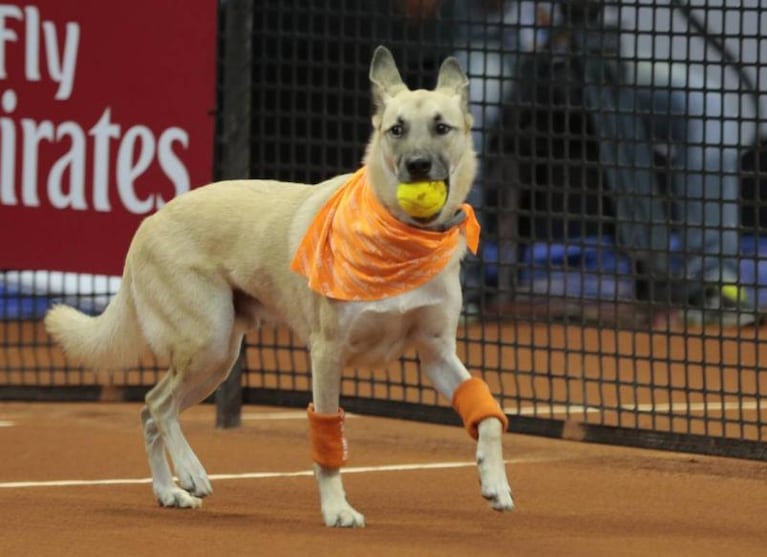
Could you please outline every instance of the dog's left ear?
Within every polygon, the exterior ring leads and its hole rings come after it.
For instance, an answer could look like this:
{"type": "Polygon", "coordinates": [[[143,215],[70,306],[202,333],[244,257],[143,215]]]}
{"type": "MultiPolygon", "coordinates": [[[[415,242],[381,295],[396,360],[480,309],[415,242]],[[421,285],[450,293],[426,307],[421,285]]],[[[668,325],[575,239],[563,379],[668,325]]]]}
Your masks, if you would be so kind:
{"type": "Polygon", "coordinates": [[[376,113],[380,114],[387,101],[403,90],[407,90],[407,87],[402,80],[394,59],[390,51],[385,46],[378,46],[374,52],[370,67],[369,78],[371,83],[373,100],[376,108],[376,113]]]}
{"type": "Polygon", "coordinates": [[[463,111],[469,113],[469,80],[455,57],[450,57],[445,59],[440,68],[436,88],[436,90],[443,90],[449,94],[455,94],[459,95],[463,111]]]}

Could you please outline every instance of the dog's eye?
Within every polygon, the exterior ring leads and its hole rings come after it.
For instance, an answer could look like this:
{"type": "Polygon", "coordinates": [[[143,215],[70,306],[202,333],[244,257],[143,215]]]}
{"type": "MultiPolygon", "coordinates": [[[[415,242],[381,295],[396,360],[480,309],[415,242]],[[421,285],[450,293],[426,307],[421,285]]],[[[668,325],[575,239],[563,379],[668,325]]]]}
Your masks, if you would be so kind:
{"type": "Polygon", "coordinates": [[[437,135],[447,135],[453,128],[447,124],[443,123],[437,123],[435,127],[435,131],[437,135]]]}
{"type": "Polygon", "coordinates": [[[389,129],[389,133],[394,137],[401,137],[404,133],[404,126],[400,124],[395,124],[389,129]]]}

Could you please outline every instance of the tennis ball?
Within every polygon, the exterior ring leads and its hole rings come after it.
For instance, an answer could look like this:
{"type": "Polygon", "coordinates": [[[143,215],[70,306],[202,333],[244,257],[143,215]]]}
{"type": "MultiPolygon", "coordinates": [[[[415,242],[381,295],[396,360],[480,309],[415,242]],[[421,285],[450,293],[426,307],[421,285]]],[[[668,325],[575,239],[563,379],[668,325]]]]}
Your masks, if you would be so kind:
{"type": "Polygon", "coordinates": [[[743,302],[747,300],[747,296],[746,292],[742,288],[737,285],[733,284],[726,284],[721,287],[721,294],[726,298],[732,301],[739,302],[743,302]]]}
{"type": "Polygon", "coordinates": [[[400,183],[397,188],[396,197],[401,208],[410,216],[416,218],[429,218],[437,214],[443,207],[446,202],[448,193],[447,186],[444,181],[421,181],[423,182],[400,183]]]}

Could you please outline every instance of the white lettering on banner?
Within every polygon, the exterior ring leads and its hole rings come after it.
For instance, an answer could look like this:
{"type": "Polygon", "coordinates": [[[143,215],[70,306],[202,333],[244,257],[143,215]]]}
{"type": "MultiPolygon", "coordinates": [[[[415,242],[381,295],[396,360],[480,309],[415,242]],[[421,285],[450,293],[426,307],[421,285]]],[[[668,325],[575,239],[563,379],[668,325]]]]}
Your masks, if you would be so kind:
{"type": "Polygon", "coordinates": [[[6,22],[7,18],[11,18],[21,20],[23,16],[21,9],[17,6],[11,5],[4,5],[0,4],[0,79],[7,79],[6,60],[6,51],[5,46],[6,42],[15,41],[18,39],[17,35],[13,30],[6,27],[6,22]]]}
{"type": "MultiPolygon", "coordinates": [[[[12,119],[0,116],[0,205],[14,206],[20,203],[14,184],[15,172],[16,144],[22,145],[21,206],[40,207],[38,191],[39,152],[42,143],[69,143],[69,149],[54,162],[47,176],[47,195],[51,205],[57,209],[94,210],[109,213],[113,209],[109,199],[110,155],[110,140],[119,140],[115,173],[118,197],[123,207],[133,214],[145,214],[162,207],[168,201],[157,193],[141,200],[135,192],[135,181],[145,173],[152,162],[156,159],[178,195],[190,189],[190,177],[187,169],[173,148],[177,144],[184,148],[190,144],[187,131],[177,127],[167,128],[157,140],[149,127],[141,125],[132,126],[121,136],[121,127],[110,120],[111,109],[107,108],[94,126],[87,131],[90,142],[86,138],[86,133],[78,123],[69,121],[56,125],[48,119],[40,122],[23,117],[20,131],[12,119]],[[91,182],[90,203],[86,189],[86,176],[88,143],[93,157],[91,182]],[[22,136],[17,142],[19,130],[22,136]],[[67,183],[69,191],[64,191],[67,183]]],[[[4,92],[0,105],[5,113],[12,113],[15,108],[16,94],[10,90],[4,92]]]]}
{"type": "MultiPolygon", "coordinates": [[[[52,80],[59,84],[55,97],[56,100],[66,100],[71,96],[75,77],[77,52],[79,44],[80,28],[78,24],[73,22],[66,23],[64,34],[64,51],[59,52],[58,34],[54,22],[43,20],[42,25],[46,67],[52,80]]],[[[27,81],[37,81],[41,80],[40,69],[40,21],[39,10],[33,6],[26,6],[23,11],[16,5],[0,4],[0,79],[7,78],[6,63],[6,42],[18,42],[19,36],[11,29],[7,28],[7,19],[25,20],[25,45],[24,56],[25,77],[27,81]]]]}
{"type": "Polygon", "coordinates": [[[94,191],[93,198],[95,211],[107,212],[111,210],[108,196],[109,186],[109,164],[110,160],[109,147],[109,139],[118,139],[120,132],[120,127],[110,122],[111,111],[108,107],[96,124],[90,129],[89,133],[94,139],[94,153],[93,176],[94,191]]]}
{"type": "Polygon", "coordinates": [[[38,166],[38,153],[40,141],[44,139],[50,142],[53,140],[54,131],[52,122],[48,121],[43,121],[38,123],[33,120],[25,118],[21,121],[23,133],[22,176],[22,203],[26,206],[40,206],[37,190],[38,166]]]}
{"type": "MultiPolygon", "coordinates": [[[[0,144],[0,205],[16,205],[17,201],[14,187],[15,169],[15,154],[16,150],[15,131],[13,122],[8,118],[0,118],[0,139],[2,140],[0,144]]],[[[0,99],[0,105],[4,113],[11,113],[15,110],[17,101],[14,91],[6,91],[0,99]]]]}
{"type": "Polygon", "coordinates": [[[87,206],[85,198],[85,138],[82,130],[75,122],[64,122],[57,127],[55,140],[60,141],[63,135],[69,136],[71,143],[70,150],[56,161],[52,167],[48,177],[47,188],[49,200],[53,206],[60,209],[69,208],[80,210],[87,210],[87,206]],[[70,174],[68,195],[64,190],[63,176],[68,167],[70,174]]]}
{"type": "MultiPolygon", "coordinates": [[[[186,168],[182,161],[178,158],[172,148],[174,142],[179,142],[184,148],[188,148],[189,142],[189,134],[181,128],[173,127],[168,129],[160,136],[158,144],[158,154],[160,165],[164,172],[171,180],[175,186],[176,190],[175,195],[177,196],[191,188],[190,178],[186,168]]],[[[166,200],[159,199],[158,210],[166,200]]]]}
{"type": "Polygon", "coordinates": [[[118,193],[124,205],[133,213],[142,214],[149,212],[154,207],[153,198],[147,198],[142,201],[135,196],[134,182],[136,178],[146,171],[151,161],[155,147],[154,137],[148,128],[141,126],[135,126],[126,133],[119,147],[117,162],[118,193]],[[137,143],[138,145],[138,159],[133,163],[137,143]]]}
{"type": "MultiPolygon", "coordinates": [[[[173,187],[175,196],[191,188],[189,173],[178,152],[189,148],[189,134],[183,128],[172,126],[156,135],[146,124],[121,125],[114,121],[111,107],[106,107],[96,122],[89,128],[81,122],[71,120],[58,123],[48,120],[14,116],[19,110],[20,98],[13,89],[5,89],[0,95],[0,206],[40,207],[40,195],[45,195],[50,206],[62,210],[94,210],[100,212],[111,212],[115,201],[132,214],[146,214],[162,207],[167,201],[159,193],[137,194],[136,183],[156,162],[173,187]],[[41,151],[52,146],[65,151],[47,168],[41,168],[41,151]],[[115,169],[110,168],[113,152],[115,156],[115,169]],[[17,169],[18,154],[22,163],[17,169]]],[[[13,43],[23,42],[24,77],[27,82],[38,82],[47,77],[57,85],[53,100],[60,102],[70,99],[75,91],[75,81],[81,29],[79,23],[69,22],[58,30],[56,23],[42,19],[39,9],[34,6],[19,7],[11,4],[0,4],[0,85],[8,77],[8,56],[22,50],[12,48],[13,43]],[[23,41],[10,25],[13,20],[23,23],[23,41]]]]}
{"type": "Polygon", "coordinates": [[[41,81],[39,58],[39,12],[36,7],[29,6],[25,9],[26,15],[26,22],[25,33],[26,37],[25,48],[25,74],[28,81],[41,81]]]}

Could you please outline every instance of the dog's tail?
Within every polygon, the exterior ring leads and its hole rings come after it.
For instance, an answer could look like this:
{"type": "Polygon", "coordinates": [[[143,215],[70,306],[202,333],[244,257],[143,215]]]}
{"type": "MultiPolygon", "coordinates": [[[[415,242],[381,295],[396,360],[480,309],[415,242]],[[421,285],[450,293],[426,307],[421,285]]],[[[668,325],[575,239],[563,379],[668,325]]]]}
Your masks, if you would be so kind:
{"type": "Polygon", "coordinates": [[[118,293],[110,302],[102,314],[94,317],[85,314],[74,308],[63,305],[55,305],[46,315],[44,321],[47,331],[63,349],[69,359],[73,363],[98,369],[111,370],[129,366],[137,362],[146,349],[147,344],[136,318],[136,312],[131,293],[130,273],[126,273],[118,293]]]}

